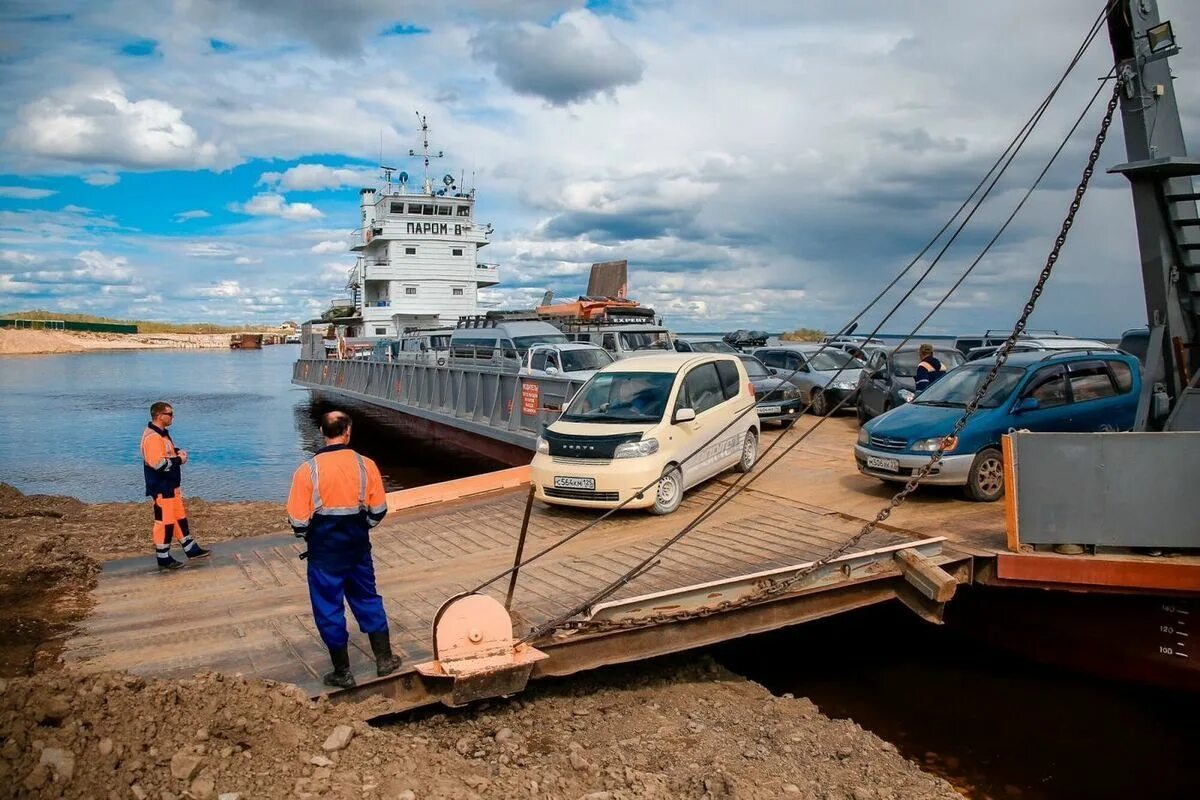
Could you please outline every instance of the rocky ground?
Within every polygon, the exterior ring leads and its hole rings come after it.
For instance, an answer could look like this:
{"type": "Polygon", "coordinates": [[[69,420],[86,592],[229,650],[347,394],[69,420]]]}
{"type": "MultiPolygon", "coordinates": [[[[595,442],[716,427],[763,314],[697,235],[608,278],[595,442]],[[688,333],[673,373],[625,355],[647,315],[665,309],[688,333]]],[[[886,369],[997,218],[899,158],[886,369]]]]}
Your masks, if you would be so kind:
{"type": "Polygon", "coordinates": [[[26,355],[76,353],[112,350],[147,349],[223,349],[229,347],[230,337],[229,333],[209,334],[118,334],[93,332],[1,329],[0,334],[0,355],[26,355]]]}
{"type": "MultiPolygon", "coordinates": [[[[293,686],[206,673],[188,680],[158,681],[120,673],[90,674],[58,665],[55,644],[85,613],[101,559],[147,552],[149,509],[143,504],[85,504],[65,498],[27,496],[0,484],[0,631],[0,714],[0,797],[234,800],[287,797],[372,798],[403,800],[422,798],[811,798],[854,800],[959,797],[948,784],[901,757],[893,746],[847,720],[829,720],[805,698],[777,697],[705,658],[685,656],[533,685],[518,697],[453,711],[438,709],[387,718],[384,700],[340,704],[310,699],[293,686]]],[[[208,542],[284,529],[276,503],[195,503],[189,512],[208,542]]]]}

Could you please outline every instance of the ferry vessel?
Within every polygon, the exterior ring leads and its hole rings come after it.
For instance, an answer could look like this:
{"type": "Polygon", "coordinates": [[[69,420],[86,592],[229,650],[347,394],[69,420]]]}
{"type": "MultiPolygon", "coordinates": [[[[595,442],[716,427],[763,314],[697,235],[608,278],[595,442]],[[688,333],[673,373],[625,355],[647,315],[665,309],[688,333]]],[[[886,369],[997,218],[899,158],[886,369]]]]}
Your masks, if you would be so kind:
{"type": "Polygon", "coordinates": [[[350,250],[356,254],[356,263],[349,272],[347,288],[351,295],[347,301],[337,301],[324,319],[338,324],[347,339],[397,337],[412,331],[453,326],[460,317],[477,314],[479,289],[499,284],[499,266],[479,261],[479,251],[489,243],[492,226],[476,221],[475,189],[462,187],[462,181],[447,173],[436,188],[429,174],[431,160],[443,154],[430,152],[427,119],[419,114],[424,175],[416,188],[407,172],[381,165],[385,187],[360,189],[360,227],[353,232],[350,250]]]}

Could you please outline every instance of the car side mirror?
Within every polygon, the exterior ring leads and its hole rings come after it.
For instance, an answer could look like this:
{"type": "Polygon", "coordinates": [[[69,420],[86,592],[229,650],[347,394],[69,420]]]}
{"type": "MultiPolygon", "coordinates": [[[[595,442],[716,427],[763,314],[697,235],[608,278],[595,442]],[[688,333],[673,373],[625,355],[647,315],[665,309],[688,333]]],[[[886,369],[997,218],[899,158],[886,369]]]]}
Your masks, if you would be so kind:
{"type": "Polygon", "coordinates": [[[547,375],[555,375],[559,374],[559,370],[556,367],[548,365],[544,370],[547,375]]]}
{"type": "Polygon", "coordinates": [[[673,424],[690,421],[694,420],[697,416],[693,408],[680,408],[674,413],[673,424]]]}
{"type": "Polygon", "coordinates": [[[774,375],[778,375],[780,371],[776,368],[768,368],[768,370],[769,374],[774,375]]]}
{"type": "Polygon", "coordinates": [[[1032,411],[1037,409],[1040,407],[1040,403],[1035,397],[1024,397],[1019,401],[1014,409],[1014,413],[1022,413],[1032,411]]]}

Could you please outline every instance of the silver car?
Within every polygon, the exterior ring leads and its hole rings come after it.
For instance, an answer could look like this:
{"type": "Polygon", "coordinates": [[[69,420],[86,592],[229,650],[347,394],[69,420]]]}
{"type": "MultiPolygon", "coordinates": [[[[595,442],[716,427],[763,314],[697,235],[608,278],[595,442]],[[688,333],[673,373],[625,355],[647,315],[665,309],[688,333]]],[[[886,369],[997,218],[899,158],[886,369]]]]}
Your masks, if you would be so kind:
{"type": "Polygon", "coordinates": [[[854,408],[858,383],[863,363],[846,352],[827,345],[811,344],[798,344],[759,348],[753,354],[780,377],[785,378],[804,391],[805,401],[814,415],[825,416],[837,407],[854,408]]]}

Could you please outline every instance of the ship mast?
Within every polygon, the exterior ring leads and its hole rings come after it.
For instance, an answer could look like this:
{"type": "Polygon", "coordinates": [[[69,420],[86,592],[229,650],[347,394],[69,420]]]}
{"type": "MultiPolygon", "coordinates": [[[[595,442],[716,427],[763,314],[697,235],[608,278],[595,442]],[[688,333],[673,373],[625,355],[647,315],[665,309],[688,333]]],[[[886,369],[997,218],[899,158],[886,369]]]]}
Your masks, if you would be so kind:
{"type": "MultiPolygon", "coordinates": [[[[422,136],[422,154],[424,169],[422,189],[423,194],[432,194],[432,186],[429,176],[429,169],[431,158],[442,158],[445,154],[440,150],[433,154],[429,151],[428,128],[426,117],[419,112],[415,112],[420,124],[420,129],[422,136]]],[[[409,157],[417,157],[415,149],[409,149],[409,157]]]]}

